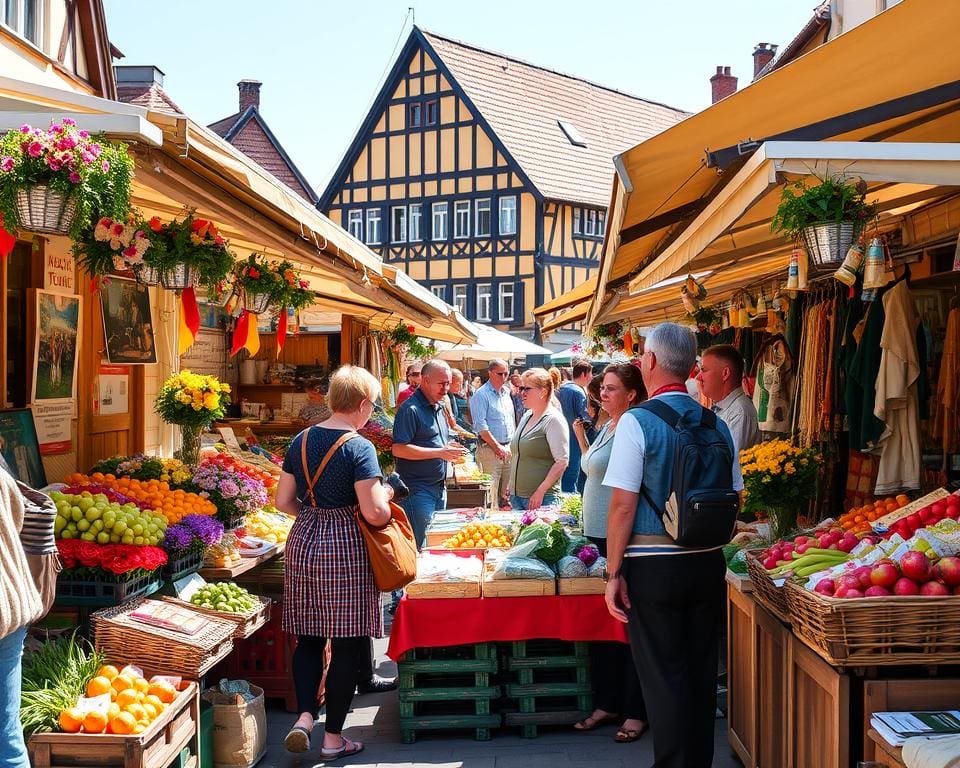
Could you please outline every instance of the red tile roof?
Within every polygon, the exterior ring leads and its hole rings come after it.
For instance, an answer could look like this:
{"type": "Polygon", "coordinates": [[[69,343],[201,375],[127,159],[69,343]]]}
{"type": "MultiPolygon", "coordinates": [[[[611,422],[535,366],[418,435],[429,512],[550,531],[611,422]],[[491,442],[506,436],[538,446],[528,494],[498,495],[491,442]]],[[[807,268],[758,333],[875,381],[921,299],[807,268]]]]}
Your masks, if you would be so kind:
{"type": "Polygon", "coordinates": [[[557,72],[422,30],[426,39],[457,82],[531,181],[545,198],[603,206],[608,206],[614,167],[611,158],[687,117],[687,112],[634,96],[579,78],[557,72]],[[586,143],[586,147],[574,146],[558,125],[558,119],[571,123],[586,143]]]}
{"type": "Polygon", "coordinates": [[[130,84],[124,83],[117,86],[118,102],[131,103],[154,111],[169,112],[183,114],[183,110],[173,101],[159,84],[130,84]]]}

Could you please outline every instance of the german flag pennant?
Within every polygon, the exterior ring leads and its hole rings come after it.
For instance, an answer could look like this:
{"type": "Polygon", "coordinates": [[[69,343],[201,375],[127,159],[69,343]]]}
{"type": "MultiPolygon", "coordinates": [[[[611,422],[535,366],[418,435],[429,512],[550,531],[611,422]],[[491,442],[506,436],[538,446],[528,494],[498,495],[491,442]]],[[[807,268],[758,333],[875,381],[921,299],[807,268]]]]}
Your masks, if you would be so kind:
{"type": "Polygon", "coordinates": [[[182,291],[180,296],[179,319],[178,348],[181,356],[193,345],[199,332],[200,324],[200,314],[193,287],[188,287],[182,291]]]}
{"type": "Polygon", "coordinates": [[[231,356],[235,355],[243,348],[247,349],[251,357],[256,355],[260,348],[259,335],[257,327],[257,316],[244,309],[238,319],[233,335],[233,341],[231,351],[231,356]]]}
{"type": "Polygon", "coordinates": [[[277,344],[276,357],[279,358],[284,346],[287,333],[288,319],[288,312],[286,307],[281,308],[279,315],[276,334],[277,344]]]}

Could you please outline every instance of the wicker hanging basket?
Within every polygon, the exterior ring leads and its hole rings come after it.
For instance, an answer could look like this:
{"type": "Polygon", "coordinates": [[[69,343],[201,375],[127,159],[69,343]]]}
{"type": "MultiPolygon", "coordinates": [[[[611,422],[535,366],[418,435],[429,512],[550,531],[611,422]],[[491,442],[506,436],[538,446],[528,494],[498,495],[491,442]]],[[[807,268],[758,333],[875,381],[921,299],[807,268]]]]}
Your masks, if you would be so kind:
{"type": "Polygon", "coordinates": [[[857,235],[856,226],[853,222],[843,221],[812,225],[801,230],[801,236],[806,250],[811,260],[811,266],[815,269],[835,268],[842,262],[854,241],[857,235]]]}
{"type": "Polygon", "coordinates": [[[44,234],[63,235],[68,233],[77,215],[77,201],[75,196],[64,193],[44,185],[37,185],[18,189],[16,193],[16,205],[20,228],[25,230],[44,234]]]}
{"type": "Polygon", "coordinates": [[[253,293],[245,290],[243,297],[243,305],[246,310],[254,314],[260,314],[266,312],[271,303],[271,296],[266,293],[253,293]]]}
{"type": "Polygon", "coordinates": [[[132,268],[137,281],[147,286],[153,286],[158,285],[160,277],[159,271],[154,267],[142,263],[132,268]]]}
{"type": "Polygon", "coordinates": [[[169,270],[160,272],[160,283],[163,288],[170,290],[182,290],[195,284],[196,280],[196,270],[191,266],[184,264],[179,264],[169,270]]]}

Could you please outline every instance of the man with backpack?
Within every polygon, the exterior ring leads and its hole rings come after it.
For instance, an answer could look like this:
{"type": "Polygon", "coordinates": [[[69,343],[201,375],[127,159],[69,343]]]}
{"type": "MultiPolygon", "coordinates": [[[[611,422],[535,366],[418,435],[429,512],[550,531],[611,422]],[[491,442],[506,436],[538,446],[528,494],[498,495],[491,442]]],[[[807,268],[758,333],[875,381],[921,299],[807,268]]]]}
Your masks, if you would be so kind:
{"type": "Polygon", "coordinates": [[[709,768],[713,759],[718,639],[722,623],[725,564],[721,548],[733,535],[743,481],[728,427],[689,395],[684,384],[696,364],[696,341],[692,331],[675,323],[662,323],[647,337],[640,370],[651,399],[626,413],[618,425],[604,484],[614,488],[608,513],[608,550],[606,603],[612,615],[628,625],[630,641],[653,732],[655,768],[709,768]]]}

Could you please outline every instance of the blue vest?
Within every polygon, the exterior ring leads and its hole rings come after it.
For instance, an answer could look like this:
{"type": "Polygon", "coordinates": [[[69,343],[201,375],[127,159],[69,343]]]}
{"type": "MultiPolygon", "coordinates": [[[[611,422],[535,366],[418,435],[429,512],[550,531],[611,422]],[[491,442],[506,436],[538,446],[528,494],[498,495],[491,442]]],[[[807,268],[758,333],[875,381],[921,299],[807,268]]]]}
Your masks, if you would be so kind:
{"type": "MultiPolygon", "coordinates": [[[[643,484],[654,501],[663,509],[671,487],[676,434],[669,425],[652,413],[643,409],[633,408],[626,412],[638,421],[644,434],[645,446],[643,473],[643,484]]],[[[658,511],[653,510],[642,491],[638,498],[632,534],[663,536],[667,534],[658,511]]],[[[668,405],[683,416],[694,414],[698,416],[701,410],[700,404],[687,394],[679,392],[669,392],[659,396],[668,405]]],[[[733,442],[726,424],[718,417],[717,428],[729,443],[733,452],[733,442]]]]}

